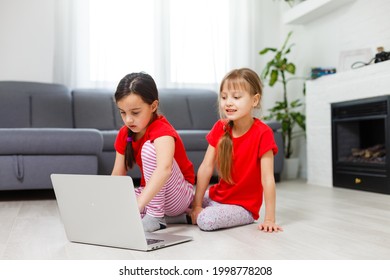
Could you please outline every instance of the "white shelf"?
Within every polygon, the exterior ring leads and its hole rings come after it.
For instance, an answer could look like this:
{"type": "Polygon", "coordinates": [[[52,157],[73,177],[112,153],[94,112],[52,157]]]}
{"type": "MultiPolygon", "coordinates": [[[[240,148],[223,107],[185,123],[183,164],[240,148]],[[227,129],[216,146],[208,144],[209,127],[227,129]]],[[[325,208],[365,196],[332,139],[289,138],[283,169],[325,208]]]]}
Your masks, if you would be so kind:
{"type": "Polygon", "coordinates": [[[283,22],[286,24],[305,24],[326,14],[345,4],[355,1],[356,0],[307,0],[302,2],[290,9],[286,11],[283,17],[283,22]]]}

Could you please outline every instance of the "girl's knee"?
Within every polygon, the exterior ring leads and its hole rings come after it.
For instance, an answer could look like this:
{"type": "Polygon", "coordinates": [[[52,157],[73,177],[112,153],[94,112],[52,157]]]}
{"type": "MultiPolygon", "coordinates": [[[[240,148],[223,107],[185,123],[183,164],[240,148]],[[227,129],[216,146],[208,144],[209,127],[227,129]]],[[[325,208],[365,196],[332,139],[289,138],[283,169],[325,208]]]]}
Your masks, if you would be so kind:
{"type": "Polygon", "coordinates": [[[221,205],[214,207],[212,206],[204,208],[198,216],[197,223],[200,229],[206,231],[211,231],[221,229],[234,227],[249,224],[254,222],[253,218],[249,212],[241,207],[232,205],[221,205]]]}
{"type": "Polygon", "coordinates": [[[200,229],[204,231],[212,231],[218,229],[217,224],[217,220],[215,216],[209,214],[205,207],[199,214],[197,220],[197,224],[200,229]]]}

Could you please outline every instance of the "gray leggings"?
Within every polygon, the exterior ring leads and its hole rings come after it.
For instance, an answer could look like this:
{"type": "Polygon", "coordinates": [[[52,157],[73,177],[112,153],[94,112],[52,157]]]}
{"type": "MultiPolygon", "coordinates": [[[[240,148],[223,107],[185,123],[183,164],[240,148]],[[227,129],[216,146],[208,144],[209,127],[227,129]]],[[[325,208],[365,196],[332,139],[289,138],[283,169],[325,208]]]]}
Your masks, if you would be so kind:
{"type": "Polygon", "coordinates": [[[249,224],[254,222],[254,220],[251,213],[242,207],[237,205],[222,204],[214,201],[210,199],[207,191],[204,197],[202,207],[204,208],[199,214],[197,219],[197,223],[200,229],[206,231],[211,231],[219,229],[228,228],[243,225],[249,224]]]}

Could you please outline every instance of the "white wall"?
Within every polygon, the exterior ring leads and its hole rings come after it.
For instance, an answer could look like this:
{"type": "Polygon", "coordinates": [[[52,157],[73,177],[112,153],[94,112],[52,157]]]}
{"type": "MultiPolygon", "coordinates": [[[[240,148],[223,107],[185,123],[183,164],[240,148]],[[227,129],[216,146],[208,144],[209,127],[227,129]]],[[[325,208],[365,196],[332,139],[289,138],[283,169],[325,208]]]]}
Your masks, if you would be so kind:
{"type": "MultiPolygon", "coordinates": [[[[339,64],[340,53],[346,51],[370,48],[374,57],[377,46],[383,46],[386,51],[390,51],[390,1],[386,0],[357,0],[346,4],[329,13],[307,23],[300,25],[284,25],[281,37],[289,31],[294,30],[292,41],[296,43],[290,57],[296,63],[297,69],[297,75],[309,76],[312,67],[334,67],[338,68],[339,64]]],[[[301,157],[301,176],[306,178],[306,144],[303,138],[295,146],[295,153],[301,157]]],[[[301,89],[299,84],[295,84],[290,90],[298,96],[301,94],[301,89]]],[[[285,3],[280,3],[282,11],[288,9],[285,3]]]]}
{"type": "Polygon", "coordinates": [[[386,0],[358,0],[346,4],[335,10],[331,14],[327,14],[302,26],[292,26],[296,31],[298,46],[300,53],[299,58],[305,71],[309,72],[311,67],[321,66],[323,67],[332,66],[337,68],[339,64],[339,58],[340,52],[359,49],[370,48],[374,55],[378,46],[384,46],[386,51],[390,51],[390,19],[389,15],[390,7],[390,1],[386,0]]]}
{"type": "Polygon", "coordinates": [[[0,80],[20,80],[46,82],[51,82],[53,73],[54,19],[54,9],[55,1],[51,0],[33,0],[29,1],[23,0],[0,0],[0,80]]]}

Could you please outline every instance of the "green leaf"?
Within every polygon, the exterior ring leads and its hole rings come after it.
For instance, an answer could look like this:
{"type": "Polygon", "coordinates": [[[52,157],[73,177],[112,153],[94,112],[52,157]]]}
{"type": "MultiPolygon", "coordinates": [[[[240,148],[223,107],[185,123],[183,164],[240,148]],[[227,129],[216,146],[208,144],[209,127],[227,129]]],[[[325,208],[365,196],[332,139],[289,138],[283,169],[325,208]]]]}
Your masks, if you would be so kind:
{"type": "Polygon", "coordinates": [[[272,108],[274,108],[278,110],[284,110],[288,107],[287,106],[286,102],[282,101],[276,101],[276,105],[272,108]]]}
{"type": "Polygon", "coordinates": [[[271,75],[270,82],[269,80],[269,85],[272,87],[276,82],[278,78],[278,71],[274,69],[275,70],[272,70],[271,75]]]}
{"type": "Polygon", "coordinates": [[[296,67],[295,66],[293,63],[288,63],[286,66],[285,70],[290,73],[293,74],[295,74],[296,67]]]}
{"type": "Polygon", "coordinates": [[[273,64],[273,61],[269,61],[271,62],[268,62],[261,75],[263,79],[267,79],[266,78],[268,75],[270,69],[273,64]]]}
{"type": "Polygon", "coordinates": [[[265,48],[258,53],[261,55],[265,54],[269,51],[275,52],[277,49],[275,48],[265,48]]]}
{"type": "Polygon", "coordinates": [[[283,59],[278,61],[277,65],[275,66],[278,68],[283,71],[285,70],[285,64],[287,63],[287,59],[285,58],[283,59]]]}
{"type": "Polygon", "coordinates": [[[295,100],[290,103],[290,105],[292,108],[296,108],[302,106],[303,105],[300,101],[299,99],[295,100]]]}
{"type": "Polygon", "coordinates": [[[302,113],[296,112],[295,113],[291,113],[291,117],[297,124],[301,129],[305,131],[305,123],[306,117],[302,113]]]}
{"type": "Polygon", "coordinates": [[[283,54],[279,51],[280,52],[276,52],[278,53],[276,54],[274,59],[276,64],[278,64],[280,62],[282,55],[283,54]]]}

